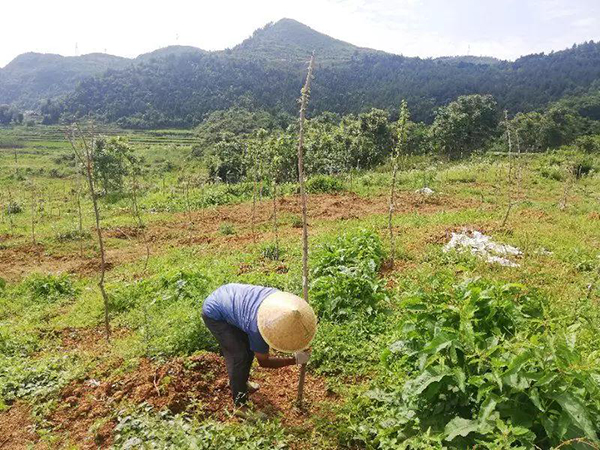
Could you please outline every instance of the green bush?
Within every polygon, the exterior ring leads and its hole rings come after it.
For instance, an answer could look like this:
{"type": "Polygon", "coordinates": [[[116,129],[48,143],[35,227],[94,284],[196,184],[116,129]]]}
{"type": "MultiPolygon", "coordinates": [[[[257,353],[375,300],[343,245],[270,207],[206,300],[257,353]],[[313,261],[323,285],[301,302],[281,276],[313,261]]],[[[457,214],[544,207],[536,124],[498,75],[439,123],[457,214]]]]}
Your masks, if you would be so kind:
{"type": "Polygon", "coordinates": [[[24,280],[18,290],[26,294],[30,301],[37,303],[52,303],[58,300],[75,296],[78,292],[69,276],[65,274],[60,275],[42,274],[33,274],[24,280]]]}
{"type": "Polygon", "coordinates": [[[379,315],[373,320],[364,320],[358,319],[337,323],[322,321],[319,325],[315,339],[312,344],[312,351],[310,363],[310,367],[318,373],[328,375],[336,375],[357,376],[370,374],[376,370],[380,357],[380,352],[385,348],[386,330],[387,322],[384,315],[379,315]]]}
{"type": "Polygon", "coordinates": [[[311,301],[321,319],[336,321],[343,321],[362,314],[370,315],[375,314],[381,303],[386,297],[383,280],[380,279],[378,272],[384,256],[381,240],[374,232],[365,230],[354,233],[350,233],[339,237],[331,244],[325,244],[317,254],[313,263],[311,290],[311,301]]]}
{"type": "Polygon", "coordinates": [[[397,443],[415,438],[424,433],[432,434],[447,448],[548,448],[572,438],[584,438],[597,443],[600,420],[600,374],[597,355],[585,357],[580,353],[574,328],[561,331],[546,330],[543,299],[536,292],[528,292],[523,286],[512,284],[504,285],[475,280],[454,286],[434,280],[437,289],[427,292],[422,290],[404,299],[405,318],[401,327],[401,339],[393,343],[383,356],[386,367],[400,379],[407,379],[403,384],[381,386],[371,390],[359,401],[360,409],[354,409],[360,423],[350,434],[352,440],[364,442],[379,448],[397,448],[397,443]]]}
{"type": "Polygon", "coordinates": [[[310,178],[306,183],[306,189],[308,193],[329,193],[338,192],[344,190],[344,187],[342,181],[332,176],[326,175],[318,175],[310,178]]]}
{"type": "Polygon", "coordinates": [[[234,235],[235,233],[235,229],[232,224],[226,223],[222,223],[219,227],[219,232],[223,235],[234,235]]]}
{"type": "Polygon", "coordinates": [[[271,243],[267,243],[262,245],[260,249],[261,256],[265,259],[269,259],[275,261],[280,260],[283,252],[281,248],[273,242],[271,243]]]}
{"type": "Polygon", "coordinates": [[[23,211],[22,205],[13,200],[8,203],[5,207],[6,214],[12,215],[22,213],[23,211]]]}
{"type": "Polygon", "coordinates": [[[58,242],[62,242],[75,241],[90,239],[92,235],[88,231],[84,231],[80,232],[77,228],[72,230],[70,230],[57,233],[55,237],[58,242]]]}

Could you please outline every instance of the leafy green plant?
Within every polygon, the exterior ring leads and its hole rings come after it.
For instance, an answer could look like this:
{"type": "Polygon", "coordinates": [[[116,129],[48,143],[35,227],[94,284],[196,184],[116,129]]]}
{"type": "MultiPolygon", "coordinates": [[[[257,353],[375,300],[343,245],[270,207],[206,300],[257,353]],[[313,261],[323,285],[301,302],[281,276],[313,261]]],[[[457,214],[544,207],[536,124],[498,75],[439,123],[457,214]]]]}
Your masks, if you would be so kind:
{"type": "Polygon", "coordinates": [[[9,404],[18,399],[26,399],[37,401],[45,399],[57,392],[71,380],[77,377],[81,372],[82,368],[76,365],[76,359],[70,356],[54,356],[35,359],[16,357],[0,357],[0,401],[9,404]]]}
{"type": "Polygon", "coordinates": [[[235,229],[232,224],[226,223],[222,223],[219,228],[219,232],[224,235],[234,235],[235,233],[235,229]]]}
{"type": "Polygon", "coordinates": [[[216,449],[231,450],[243,449],[254,450],[273,450],[288,448],[287,441],[289,440],[280,424],[274,421],[258,421],[251,424],[225,424],[211,421],[201,422],[195,419],[191,419],[182,414],[173,415],[167,411],[156,412],[149,406],[143,406],[137,410],[123,411],[119,417],[115,431],[115,449],[133,449],[137,448],[152,449],[175,449],[192,448],[200,450],[216,449]]]}
{"type": "Polygon", "coordinates": [[[339,179],[329,175],[318,175],[313,177],[312,177],[306,182],[306,186],[307,192],[312,193],[329,193],[338,192],[344,190],[343,182],[339,179]]]}
{"type": "Polygon", "coordinates": [[[439,435],[450,448],[469,448],[478,445],[488,448],[531,448],[535,446],[546,448],[572,438],[581,438],[597,442],[600,419],[600,393],[598,363],[596,355],[583,356],[577,344],[575,328],[549,332],[544,319],[544,301],[540,295],[515,284],[503,285],[474,280],[455,286],[438,280],[431,283],[437,288],[428,292],[422,290],[404,299],[405,319],[402,324],[401,339],[393,343],[383,355],[384,362],[392,373],[407,373],[406,382],[395,387],[376,388],[368,392],[363,410],[369,410],[365,417],[375,421],[368,435],[374,442],[386,443],[379,447],[388,448],[391,440],[403,440],[429,430],[439,435]]]}
{"type": "Polygon", "coordinates": [[[87,231],[80,232],[78,229],[71,230],[60,232],[56,234],[56,240],[60,242],[76,241],[90,239],[92,235],[87,231]]]}
{"type": "Polygon", "coordinates": [[[20,203],[17,202],[13,200],[8,203],[5,207],[6,214],[13,215],[18,214],[23,212],[23,208],[20,203]]]}
{"type": "Polygon", "coordinates": [[[69,276],[65,274],[60,275],[42,274],[33,274],[25,279],[19,288],[19,291],[25,293],[32,302],[41,303],[52,303],[60,299],[72,297],[77,294],[78,291],[69,276]]]}
{"type": "Polygon", "coordinates": [[[261,256],[266,259],[276,261],[280,260],[283,252],[274,242],[270,242],[272,243],[267,243],[262,245],[260,249],[261,256]]]}
{"type": "Polygon", "coordinates": [[[345,320],[361,314],[374,315],[381,303],[386,297],[383,281],[379,277],[379,269],[383,260],[384,254],[380,238],[374,232],[365,230],[354,233],[350,233],[339,237],[331,244],[325,244],[317,255],[313,264],[311,288],[311,301],[321,319],[337,321],[345,320]]]}

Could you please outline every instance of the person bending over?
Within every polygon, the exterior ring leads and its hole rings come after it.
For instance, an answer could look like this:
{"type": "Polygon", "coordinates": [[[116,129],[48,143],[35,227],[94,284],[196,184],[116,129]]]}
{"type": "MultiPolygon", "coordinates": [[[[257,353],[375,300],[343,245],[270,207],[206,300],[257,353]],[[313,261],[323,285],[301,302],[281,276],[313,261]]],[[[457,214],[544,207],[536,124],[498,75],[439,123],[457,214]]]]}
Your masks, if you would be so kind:
{"type": "Polygon", "coordinates": [[[248,382],[252,364],[255,356],[261,367],[276,369],[290,365],[307,363],[310,355],[309,345],[315,335],[317,320],[313,310],[305,301],[296,295],[268,287],[243,284],[227,284],[218,288],[207,297],[202,307],[202,316],[205,324],[218,342],[226,364],[234,405],[238,407],[247,404],[248,394],[256,391],[259,386],[248,382]],[[275,357],[269,353],[270,348],[289,353],[294,353],[294,357],[275,357]]]}

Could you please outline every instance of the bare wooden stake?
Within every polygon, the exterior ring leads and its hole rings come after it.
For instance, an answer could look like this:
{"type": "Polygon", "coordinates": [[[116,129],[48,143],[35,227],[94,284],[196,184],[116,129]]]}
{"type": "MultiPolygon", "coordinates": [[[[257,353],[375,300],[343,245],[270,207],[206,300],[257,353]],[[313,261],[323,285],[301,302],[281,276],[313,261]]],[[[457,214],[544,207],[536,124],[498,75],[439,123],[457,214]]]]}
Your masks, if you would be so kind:
{"type": "MultiPolygon", "coordinates": [[[[308,235],[307,212],[307,201],[305,187],[304,162],[304,130],[307,106],[310,95],[310,87],[314,65],[314,52],[310,60],[306,80],[302,92],[300,102],[299,130],[298,151],[298,170],[302,208],[303,234],[303,255],[302,259],[303,269],[303,277],[302,281],[303,287],[303,298],[308,304],[308,235]]],[[[300,374],[298,388],[297,403],[301,408],[303,399],[306,368],[306,364],[302,364],[300,370],[300,374]]]]}

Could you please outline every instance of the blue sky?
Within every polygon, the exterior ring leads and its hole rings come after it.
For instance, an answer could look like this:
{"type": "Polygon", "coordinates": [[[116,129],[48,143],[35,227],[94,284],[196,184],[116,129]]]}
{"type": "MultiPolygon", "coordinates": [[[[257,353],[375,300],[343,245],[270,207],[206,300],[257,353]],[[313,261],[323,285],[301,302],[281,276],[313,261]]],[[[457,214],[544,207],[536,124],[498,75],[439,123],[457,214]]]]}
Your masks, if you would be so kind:
{"type": "Polygon", "coordinates": [[[329,35],[358,45],[410,56],[430,57],[468,54],[513,59],[525,54],[558,50],[589,40],[600,41],[600,0],[293,0],[145,0],[110,0],[96,1],[64,0],[30,0],[26,2],[2,2],[3,25],[0,29],[0,68],[19,54],[29,51],[70,55],[94,52],[103,52],[130,57],[172,44],[191,45],[208,50],[216,50],[234,46],[266,23],[285,17],[293,18],[329,35]]]}

